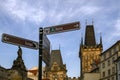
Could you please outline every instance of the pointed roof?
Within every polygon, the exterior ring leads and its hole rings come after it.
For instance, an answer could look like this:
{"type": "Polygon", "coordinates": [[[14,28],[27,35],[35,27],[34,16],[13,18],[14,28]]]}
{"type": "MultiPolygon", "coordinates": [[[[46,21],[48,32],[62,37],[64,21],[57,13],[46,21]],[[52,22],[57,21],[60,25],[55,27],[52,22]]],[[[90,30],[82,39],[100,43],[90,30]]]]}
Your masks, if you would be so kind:
{"type": "Polygon", "coordinates": [[[95,35],[94,30],[94,26],[92,25],[86,25],[85,40],[85,45],[88,46],[95,46],[96,44],[95,35]]]}
{"type": "Polygon", "coordinates": [[[83,44],[83,37],[81,37],[81,42],[80,46],[84,45],[83,44]]]}
{"type": "Polygon", "coordinates": [[[81,37],[81,41],[79,51],[79,57],[81,57],[81,48],[83,45],[83,37],[81,37]]]}
{"type": "Polygon", "coordinates": [[[53,50],[52,49],[51,54],[50,66],[52,66],[55,61],[58,65],[62,66],[63,64],[62,58],[60,50],[53,50]]]}
{"type": "Polygon", "coordinates": [[[100,43],[102,46],[102,37],[100,32],[100,43]]]}

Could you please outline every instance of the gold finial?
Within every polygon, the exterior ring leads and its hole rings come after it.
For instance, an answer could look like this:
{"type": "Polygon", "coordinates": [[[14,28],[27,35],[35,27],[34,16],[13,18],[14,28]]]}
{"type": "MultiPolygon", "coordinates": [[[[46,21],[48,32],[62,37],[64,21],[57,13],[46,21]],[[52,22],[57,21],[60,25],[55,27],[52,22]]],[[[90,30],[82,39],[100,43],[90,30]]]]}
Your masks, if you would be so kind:
{"type": "Polygon", "coordinates": [[[86,26],[87,24],[87,18],[86,20],[86,26]]]}
{"type": "Polygon", "coordinates": [[[59,45],[59,51],[60,49],[60,43],[59,45]]]}
{"type": "Polygon", "coordinates": [[[92,26],[94,24],[93,17],[92,19],[92,26]]]}

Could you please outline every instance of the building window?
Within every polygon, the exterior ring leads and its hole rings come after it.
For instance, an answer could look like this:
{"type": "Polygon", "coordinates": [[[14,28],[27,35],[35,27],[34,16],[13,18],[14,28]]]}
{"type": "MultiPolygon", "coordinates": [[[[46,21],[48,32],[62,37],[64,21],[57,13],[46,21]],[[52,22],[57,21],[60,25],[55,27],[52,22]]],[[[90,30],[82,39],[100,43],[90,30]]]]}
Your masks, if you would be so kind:
{"type": "Polygon", "coordinates": [[[116,47],[114,47],[114,54],[116,51],[116,47]]]}
{"type": "Polygon", "coordinates": [[[103,56],[104,60],[106,59],[106,55],[105,52],[103,56]]]}
{"type": "Polygon", "coordinates": [[[112,67],[112,72],[114,75],[115,71],[115,67],[112,67]]]}
{"type": "Polygon", "coordinates": [[[60,77],[62,78],[63,76],[61,73],[60,77]]]}
{"type": "Polygon", "coordinates": [[[108,77],[111,73],[110,68],[108,71],[108,77]]]}
{"type": "Polygon", "coordinates": [[[113,57],[112,60],[112,65],[114,63],[115,57],[113,57]]]}
{"type": "Polygon", "coordinates": [[[8,78],[10,75],[11,74],[7,74],[8,78]]]}
{"type": "Polygon", "coordinates": [[[118,69],[120,72],[120,62],[118,62],[118,69]]]}
{"type": "Polygon", "coordinates": [[[118,77],[119,79],[118,80],[120,79],[120,73],[118,77]]]}
{"type": "Polygon", "coordinates": [[[112,54],[111,50],[110,49],[109,56],[109,58],[112,54]]]}
{"type": "Polygon", "coordinates": [[[114,80],[114,77],[112,77],[112,80],[114,80]]]}
{"type": "Polygon", "coordinates": [[[119,52],[120,50],[120,45],[118,46],[119,48],[119,52]]]}
{"type": "Polygon", "coordinates": [[[102,68],[105,68],[105,63],[102,63],[102,68]]]}
{"type": "Polygon", "coordinates": [[[108,67],[110,64],[110,60],[108,60],[108,67]]]}
{"type": "Polygon", "coordinates": [[[119,51],[119,44],[116,48],[116,51],[119,51]]]}
{"type": "Polygon", "coordinates": [[[103,72],[103,77],[105,77],[105,72],[103,72]]]}

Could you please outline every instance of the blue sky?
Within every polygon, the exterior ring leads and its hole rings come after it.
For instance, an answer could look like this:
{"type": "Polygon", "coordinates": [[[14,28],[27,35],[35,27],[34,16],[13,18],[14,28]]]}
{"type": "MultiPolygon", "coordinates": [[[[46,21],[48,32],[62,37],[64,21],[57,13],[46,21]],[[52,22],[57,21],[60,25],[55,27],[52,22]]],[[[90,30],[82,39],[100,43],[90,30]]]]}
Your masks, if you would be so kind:
{"type": "MultiPolygon", "coordinates": [[[[61,51],[64,64],[66,64],[68,72],[67,71],[68,76],[73,77],[78,77],[80,74],[80,61],[78,55],[81,38],[82,36],[84,37],[86,22],[87,19],[87,24],[92,24],[92,19],[94,22],[94,28],[95,30],[97,43],[99,43],[100,32],[102,34],[103,44],[104,50],[105,50],[115,43],[116,41],[120,40],[120,10],[119,3],[120,5],[120,0],[69,0],[20,0],[0,0],[0,38],[1,40],[1,33],[5,33],[9,34],[28,39],[36,41],[38,41],[38,32],[39,27],[47,27],[49,26],[63,24],[78,21],[81,23],[81,29],[77,31],[74,31],[63,33],[51,35],[47,35],[51,43],[52,47],[51,49],[56,50],[54,49],[59,49],[59,45],[60,45],[60,49],[61,51]]],[[[10,68],[13,64],[13,60],[16,59],[17,55],[17,51],[18,47],[17,46],[3,43],[0,41],[0,65],[6,68],[10,68]]],[[[38,50],[34,50],[22,47],[23,51],[23,58],[27,69],[29,69],[33,67],[38,65],[38,50]]]]}

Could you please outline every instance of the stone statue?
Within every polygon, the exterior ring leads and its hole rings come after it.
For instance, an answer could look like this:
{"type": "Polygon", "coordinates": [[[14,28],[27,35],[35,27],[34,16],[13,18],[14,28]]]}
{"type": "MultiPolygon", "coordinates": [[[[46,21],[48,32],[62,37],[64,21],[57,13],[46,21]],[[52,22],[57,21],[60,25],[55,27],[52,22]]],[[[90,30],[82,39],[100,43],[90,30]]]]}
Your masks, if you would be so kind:
{"type": "MultiPolygon", "coordinates": [[[[24,64],[24,62],[22,58],[22,50],[20,46],[18,46],[18,51],[17,52],[18,56],[17,57],[13,62],[12,68],[10,69],[15,70],[20,74],[20,75],[22,78],[22,80],[26,80],[27,76],[27,72],[26,67],[24,64]]],[[[18,80],[17,78],[16,80],[18,80]]]]}
{"type": "Polygon", "coordinates": [[[19,47],[19,48],[17,52],[18,53],[18,57],[22,57],[22,50],[20,46],[19,47]]]}
{"type": "Polygon", "coordinates": [[[22,58],[22,50],[19,45],[17,53],[18,54],[18,58],[17,56],[16,60],[13,61],[13,65],[12,67],[13,69],[22,70],[20,69],[25,70],[26,70],[26,68],[24,64],[24,62],[22,58]]]}

